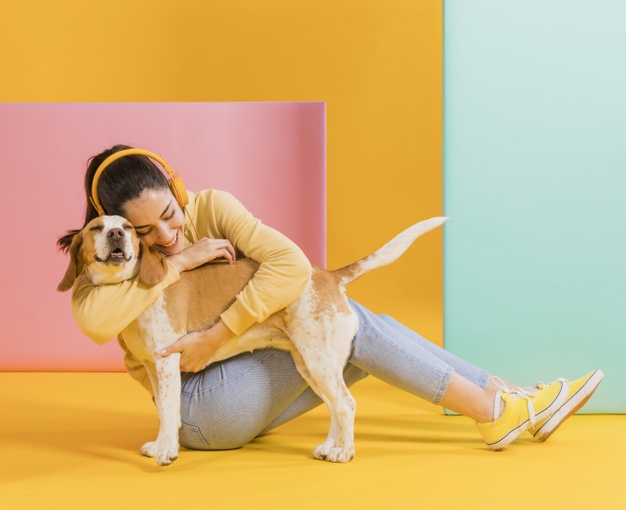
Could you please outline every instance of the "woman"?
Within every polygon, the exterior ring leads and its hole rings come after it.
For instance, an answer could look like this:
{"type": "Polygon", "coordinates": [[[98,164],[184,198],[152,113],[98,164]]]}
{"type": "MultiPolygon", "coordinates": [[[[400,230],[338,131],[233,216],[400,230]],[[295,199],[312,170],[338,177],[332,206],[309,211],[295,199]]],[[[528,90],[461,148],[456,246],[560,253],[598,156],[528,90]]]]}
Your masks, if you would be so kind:
{"type": "MultiPolygon", "coordinates": [[[[322,403],[299,375],[289,353],[272,349],[259,350],[206,366],[213,353],[226,342],[299,298],[310,277],[311,266],[302,251],[283,235],[257,221],[232,195],[212,189],[189,194],[189,202],[183,211],[162,171],[145,155],[127,154],[100,170],[96,185],[98,201],[93,198],[92,187],[95,173],[106,158],[130,147],[119,145],[91,158],[85,177],[85,189],[88,198],[85,225],[98,214],[94,205],[98,202],[105,213],[126,216],[146,243],[167,257],[168,272],[163,283],[148,288],[135,280],[97,288],[82,280],[73,289],[72,305],[75,319],[81,331],[101,345],[116,336],[125,353],[125,363],[130,375],[152,392],[145,369],[126,349],[121,331],[153,303],[164,288],[178,280],[180,273],[221,257],[232,263],[240,253],[261,263],[257,273],[212,329],[188,334],[163,350],[160,355],[181,354],[182,388],[180,444],[188,448],[208,450],[238,448],[260,435],[322,403]]],[[[503,448],[527,429],[542,441],[589,398],[603,377],[599,370],[571,382],[560,380],[531,389],[514,386],[430,343],[389,316],[377,316],[353,301],[350,302],[361,322],[344,375],[349,386],[369,374],[432,402],[474,419],[487,445],[494,450],[503,448]]],[[[75,230],[58,240],[59,247],[67,251],[75,230]]]]}

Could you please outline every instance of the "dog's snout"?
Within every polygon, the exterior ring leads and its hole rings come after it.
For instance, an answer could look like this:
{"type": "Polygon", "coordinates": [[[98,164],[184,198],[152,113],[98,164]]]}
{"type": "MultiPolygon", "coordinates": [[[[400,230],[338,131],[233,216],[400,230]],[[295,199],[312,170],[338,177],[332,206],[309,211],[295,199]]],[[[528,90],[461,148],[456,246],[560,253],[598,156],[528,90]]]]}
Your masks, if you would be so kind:
{"type": "Polygon", "coordinates": [[[113,228],[109,230],[106,237],[112,240],[120,240],[124,238],[125,236],[125,231],[121,228],[113,228]]]}

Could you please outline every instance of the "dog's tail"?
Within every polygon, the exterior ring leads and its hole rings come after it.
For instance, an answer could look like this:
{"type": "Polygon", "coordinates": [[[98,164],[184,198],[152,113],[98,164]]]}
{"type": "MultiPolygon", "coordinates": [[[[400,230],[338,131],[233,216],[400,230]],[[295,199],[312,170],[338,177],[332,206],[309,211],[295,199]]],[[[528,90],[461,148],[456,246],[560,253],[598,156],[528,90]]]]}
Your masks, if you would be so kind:
{"type": "Polygon", "coordinates": [[[415,224],[399,234],[378,250],[366,257],[349,265],[332,272],[338,279],[339,284],[344,286],[360,277],[373,269],[392,263],[404,253],[418,237],[442,225],[449,218],[445,217],[435,217],[415,224]]]}

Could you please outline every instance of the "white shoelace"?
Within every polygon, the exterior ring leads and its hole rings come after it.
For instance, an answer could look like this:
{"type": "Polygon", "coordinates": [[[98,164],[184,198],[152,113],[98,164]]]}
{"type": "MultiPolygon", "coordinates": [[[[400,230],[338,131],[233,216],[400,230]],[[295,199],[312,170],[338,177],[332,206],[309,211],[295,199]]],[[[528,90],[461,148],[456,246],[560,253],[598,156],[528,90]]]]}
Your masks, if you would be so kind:
{"type": "Polygon", "coordinates": [[[509,388],[503,380],[496,376],[492,376],[492,381],[499,389],[496,394],[494,408],[494,420],[500,417],[501,397],[503,392],[510,394],[519,396],[527,401],[528,408],[531,425],[535,426],[536,417],[533,403],[530,398],[537,396],[536,395],[539,390],[538,388],[520,387],[509,388]]]}
{"type": "Polygon", "coordinates": [[[536,384],[536,388],[539,389],[541,389],[541,387],[548,386],[557,382],[568,383],[568,380],[564,378],[559,378],[549,383],[544,383],[541,381],[540,381],[536,384]]]}

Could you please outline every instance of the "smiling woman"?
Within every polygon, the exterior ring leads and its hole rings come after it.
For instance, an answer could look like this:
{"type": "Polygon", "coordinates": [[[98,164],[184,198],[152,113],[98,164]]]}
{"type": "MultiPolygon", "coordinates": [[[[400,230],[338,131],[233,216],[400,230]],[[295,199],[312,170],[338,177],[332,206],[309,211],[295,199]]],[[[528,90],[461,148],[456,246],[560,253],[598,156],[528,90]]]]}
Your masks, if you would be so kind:
{"type": "Polygon", "coordinates": [[[148,244],[152,246],[164,255],[173,255],[181,252],[183,248],[183,238],[184,214],[181,208],[172,197],[168,190],[146,190],[137,198],[128,202],[124,207],[124,216],[132,221],[138,234],[148,244]]]}

